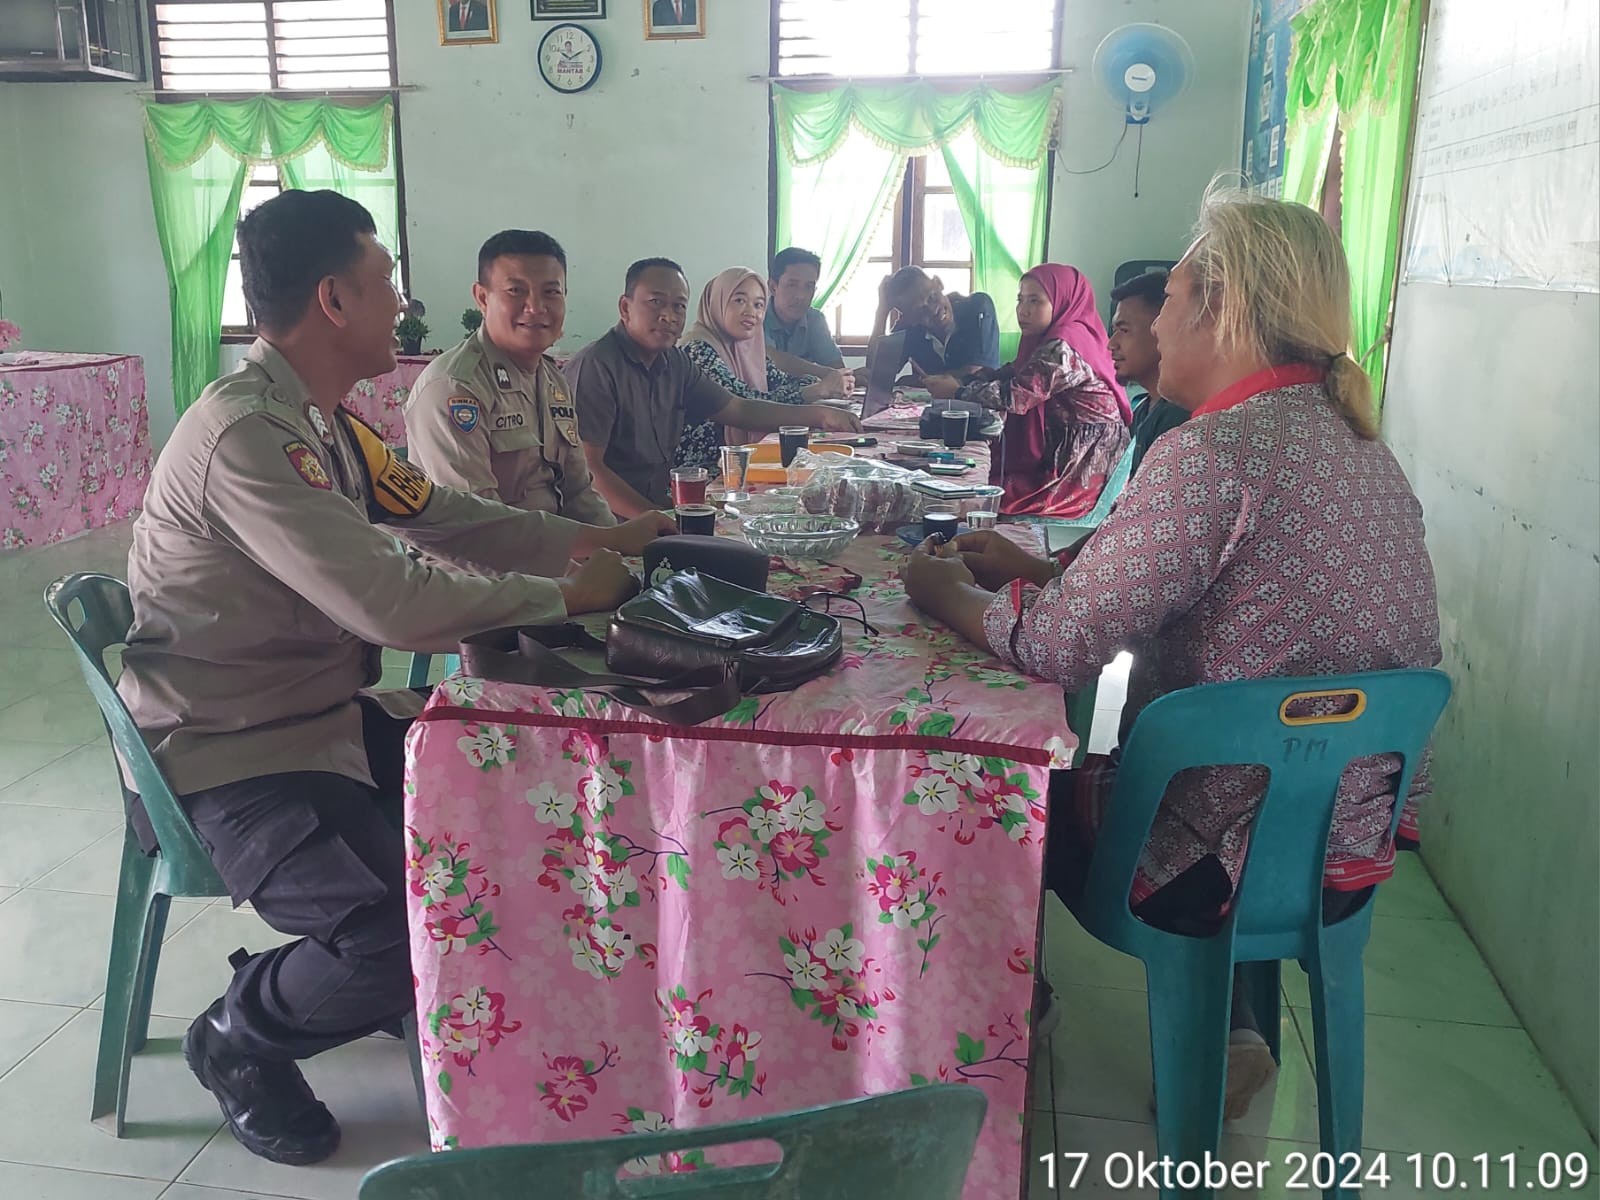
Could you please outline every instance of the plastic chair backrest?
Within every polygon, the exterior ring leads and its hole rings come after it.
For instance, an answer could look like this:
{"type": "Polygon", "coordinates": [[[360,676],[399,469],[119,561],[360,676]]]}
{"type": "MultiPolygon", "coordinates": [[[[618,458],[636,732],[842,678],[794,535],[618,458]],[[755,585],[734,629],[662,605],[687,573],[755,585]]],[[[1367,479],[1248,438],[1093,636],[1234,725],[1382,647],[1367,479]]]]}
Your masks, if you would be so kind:
{"type": "Polygon", "coordinates": [[[1108,477],[1094,508],[1085,516],[1074,520],[1072,524],[1097,528],[1102,524],[1121,495],[1131,475],[1135,447],[1130,438],[1129,444],[1108,477]]]}
{"type": "Polygon", "coordinates": [[[1044,527],[1048,553],[1053,553],[1084,540],[1098,529],[1107,517],[1124,490],[1131,475],[1135,446],[1131,441],[1108,476],[1095,506],[1088,514],[1073,519],[1021,514],[1007,517],[1007,522],[1033,524],[1044,527]]]}
{"type": "MultiPolygon", "coordinates": [[[[1270,770],[1270,781],[1251,831],[1246,864],[1231,914],[1239,961],[1300,956],[1318,934],[1326,852],[1341,775],[1351,759],[1394,752],[1403,760],[1397,795],[1407,796],[1412,776],[1452,689],[1448,677],[1437,670],[1402,669],[1349,675],[1262,679],[1189,688],[1161,697],[1141,711],[1121,755],[1115,791],[1106,809],[1085,891],[1085,908],[1104,924],[1094,931],[1126,949],[1153,946],[1158,933],[1132,916],[1127,902],[1136,869],[1167,784],[1178,771],[1195,766],[1258,764],[1270,770]],[[1292,702],[1339,695],[1357,697],[1351,710],[1330,716],[1298,717],[1288,714],[1292,702]]],[[[1402,804],[1395,804],[1390,826],[1391,840],[1399,824],[1402,804]]]]}
{"type": "Polygon", "coordinates": [[[870,1200],[902,1196],[928,1200],[958,1200],[986,1111],[987,1097],[976,1086],[939,1084],[731,1124],[576,1142],[465,1149],[398,1160],[370,1171],[360,1185],[359,1200],[520,1200],[533,1195],[604,1200],[609,1198],[714,1196],[721,1200],[786,1200],[817,1196],[835,1200],[870,1200]],[[700,1166],[695,1171],[617,1177],[622,1164],[670,1153],[681,1155],[754,1140],[774,1141],[782,1149],[782,1162],[732,1167],[700,1166]]]}
{"type": "Polygon", "coordinates": [[[211,860],[166,781],[115,688],[104,654],[109,647],[126,644],[133,620],[131,597],[126,582],[98,572],[64,576],[48,586],[43,597],[50,614],[71,640],[87,685],[98,705],[116,749],[132,777],[160,846],[162,859],[170,877],[191,894],[224,894],[211,860]]]}

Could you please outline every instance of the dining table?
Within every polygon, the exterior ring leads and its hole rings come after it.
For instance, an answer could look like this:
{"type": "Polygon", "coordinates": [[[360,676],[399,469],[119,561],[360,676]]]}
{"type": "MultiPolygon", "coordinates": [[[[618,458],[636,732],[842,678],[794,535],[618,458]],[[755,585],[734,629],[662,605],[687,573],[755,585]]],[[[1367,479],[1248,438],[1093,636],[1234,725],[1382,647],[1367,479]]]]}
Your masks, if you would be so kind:
{"type": "Polygon", "coordinates": [[[59,542],[135,515],[141,506],[152,463],[143,359],[133,355],[25,351],[0,354],[0,550],[15,550],[59,542]]]}
{"type": "MultiPolygon", "coordinates": [[[[861,534],[829,562],[771,560],[768,590],[795,598],[820,589],[850,594],[865,622],[843,618],[844,655],[830,671],[792,691],[743,697],[719,717],[688,728],[661,723],[605,695],[453,675],[439,685],[408,736],[407,763],[408,911],[427,1112],[435,1149],[569,1140],[714,1125],[943,1081],[982,1088],[989,1104],[963,1195],[974,1200],[1024,1195],[1029,1132],[1028,1084],[1049,772],[1069,767],[1075,746],[1059,687],[1026,677],[922,616],[908,604],[899,574],[911,547],[891,533],[861,534]]],[[[746,1148],[725,1147],[630,1161],[626,1170],[640,1176],[738,1163],[746,1148]]],[[[917,408],[899,405],[867,422],[887,435],[914,437],[917,408]]],[[[987,446],[972,444],[973,478],[987,476],[987,446]]],[[[740,537],[739,522],[724,516],[717,534],[740,537]]]]}

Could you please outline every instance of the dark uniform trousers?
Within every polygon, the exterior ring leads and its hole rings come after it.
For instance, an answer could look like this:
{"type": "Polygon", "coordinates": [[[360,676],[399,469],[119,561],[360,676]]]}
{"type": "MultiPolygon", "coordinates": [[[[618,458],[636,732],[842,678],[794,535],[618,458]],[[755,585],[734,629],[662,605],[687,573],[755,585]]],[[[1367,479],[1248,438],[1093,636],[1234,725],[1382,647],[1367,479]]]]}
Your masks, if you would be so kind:
{"type": "MultiPolygon", "coordinates": [[[[360,697],[365,745],[376,788],[328,772],[288,772],[239,781],[180,797],[236,905],[247,899],[268,926],[300,939],[252,956],[237,969],[224,998],[229,1034],[237,1050],[269,1059],[303,1059],[396,1024],[412,1008],[413,994],[405,903],[405,845],[401,827],[405,733],[411,722],[390,717],[375,703],[360,697]]],[[[136,830],[148,849],[155,844],[137,797],[130,808],[136,830]]]]}

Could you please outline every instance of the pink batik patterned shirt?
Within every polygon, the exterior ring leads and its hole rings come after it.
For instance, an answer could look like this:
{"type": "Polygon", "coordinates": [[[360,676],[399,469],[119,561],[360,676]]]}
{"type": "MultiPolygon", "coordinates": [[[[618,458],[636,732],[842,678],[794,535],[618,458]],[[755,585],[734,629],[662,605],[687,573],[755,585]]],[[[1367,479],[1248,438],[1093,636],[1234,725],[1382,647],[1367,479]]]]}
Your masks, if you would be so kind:
{"type": "MultiPolygon", "coordinates": [[[[1042,590],[1018,585],[998,595],[984,618],[989,641],[998,656],[1071,691],[1091,683],[1119,649],[1134,654],[1126,720],[1159,695],[1198,684],[1271,676],[1306,676],[1435,665],[1441,660],[1434,576],[1426,549],[1421,507],[1393,455],[1381,441],[1361,439],[1333,408],[1317,371],[1292,367],[1263,372],[1230,389],[1155,443],[1117,506],[1061,577],[1042,590]]],[[[1136,904],[1204,857],[1214,853],[1237,885],[1264,777],[1256,767],[1190,769],[1174,779],[1158,814],[1132,896],[1136,904]]],[[[1354,890],[1391,875],[1394,849],[1389,831],[1399,758],[1390,754],[1356,761],[1345,772],[1330,841],[1327,886],[1354,890]]],[[[1418,769],[1412,796],[1426,790],[1426,769],[1418,769]]]]}

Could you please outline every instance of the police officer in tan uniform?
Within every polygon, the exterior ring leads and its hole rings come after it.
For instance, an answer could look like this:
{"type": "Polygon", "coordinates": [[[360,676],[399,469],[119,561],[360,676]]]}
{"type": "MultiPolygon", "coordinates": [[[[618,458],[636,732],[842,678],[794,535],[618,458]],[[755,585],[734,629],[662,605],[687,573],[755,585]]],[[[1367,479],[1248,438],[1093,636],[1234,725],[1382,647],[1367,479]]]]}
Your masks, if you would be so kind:
{"type": "Polygon", "coordinates": [[[566,303],[566,256],[558,242],[543,232],[507,230],[490,237],[480,250],[473,297],[485,319],[477,331],[433,360],[418,379],[405,406],[409,457],[436,482],[525,509],[551,512],[590,524],[611,526],[616,520],[603,497],[594,488],[578,432],[577,415],[567,383],[546,352],[562,337],[566,303]]]}
{"type": "MultiPolygon", "coordinates": [[[[617,552],[634,553],[672,524],[660,513],[604,530],[435,485],[338,403],[355,382],[393,369],[399,299],[390,282],[392,263],[365,208],[332,192],[289,191],[254,210],[238,227],[244,291],[262,334],[237,372],[212,384],[181,418],[153,473],[128,562],[134,619],[118,689],[237,903],[248,899],[265,922],[300,939],[237,962],[229,989],[189,1026],[183,1049],[191,1069],[218,1101],[233,1135],[255,1154],[291,1165],[319,1161],[338,1147],[339,1125],[310,1090],[294,1062],[397,1023],[413,1004],[405,907],[405,845],[398,827],[404,729],[421,704],[415,693],[368,696],[381,674],[381,646],[443,652],[472,631],[610,609],[631,593],[631,582],[617,552]],[[429,553],[421,563],[396,546],[395,536],[429,553]],[[565,578],[552,578],[574,558],[588,561],[565,578]]],[[[130,817],[148,852],[156,843],[141,802],[130,797],[130,817]]]]}

